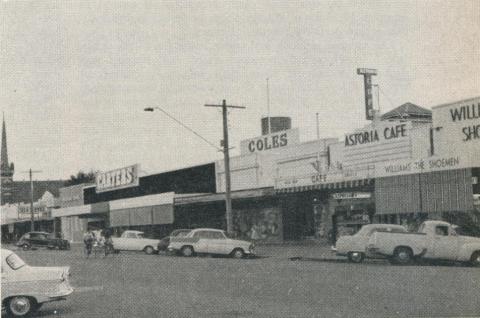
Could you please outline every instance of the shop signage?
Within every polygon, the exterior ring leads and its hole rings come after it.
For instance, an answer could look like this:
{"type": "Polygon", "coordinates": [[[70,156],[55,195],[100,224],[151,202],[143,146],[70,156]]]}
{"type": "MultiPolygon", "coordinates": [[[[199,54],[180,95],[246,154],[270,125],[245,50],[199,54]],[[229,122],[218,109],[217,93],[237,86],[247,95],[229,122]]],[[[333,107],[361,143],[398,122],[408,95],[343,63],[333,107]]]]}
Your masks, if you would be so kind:
{"type": "Polygon", "coordinates": [[[365,192],[342,192],[338,193],[333,193],[331,196],[332,198],[337,200],[348,199],[358,199],[371,198],[371,193],[365,192]]]}
{"type": "Polygon", "coordinates": [[[474,194],[473,197],[473,204],[477,206],[480,206],[480,194],[474,194]]]}
{"type": "Polygon", "coordinates": [[[275,184],[275,188],[278,189],[288,188],[292,187],[309,186],[332,183],[365,179],[373,177],[374,169],[365,168],[367,169],[359,169],[355,170],[345,169],[341,169],[329,170],[323,173],[319,173],[300,176],[277,178],[275,184]]]}
{"type": "Polygon", "coordinates": [[[345,147],[348,147],[384,141],[396,139],[400,139],[408,136],[409,127],[408,123],[401,123],[394,125],[390,125],[383,127],[377,128],[373,128],[366,130],[345,135],[345,147]]]}
{"type": "Polygon", "coordinates": [[[373,111],[373,105],[372,82],[372,76],[377,75],[377,70],[373,69],[359,68],[357,70],[357,74],[362,75],[363,75],[364,79],[365,100],[366,118],[368,120],[373,120],[374,116],[373,111]]]}
{"type": "Polygon", "coordinates": [[[444,157],[436,156],[434,157],[425,158],[417,160],[399,160],[394,163],[389,162],[381,163],[377,163],[375,166],[375,177],[383,177],[412,174],[439,171],[459,169],[474,167],[474,163],[472,159],[468,157],[456,156],[450,156],[444,157]]]}
{"type": "Polygon", "coordinates": [[[290,129],[254,138],[241,141],[240,146],[242,155],[268,151],[300,143],[299,142],[299,133],[298,129],[290,129]]]}
{"type": "Polygon", "coordinates": [[[454,103],[437,106],[432,109],[433,122],[435,130],[434,131],[436,149],[436,153],[442,154],[475,153],[480,157],[480,97],[464,100],[454,103]]]}
{"type": "Polygon", "coordinates": [[[124,188],[138,186],[139,184],[139,175],[138,177],[139,166],[138,164],[130,166],[105,172],[99,173],[96,176],[96,193],[114,190],[124,188]]]}
{"type": "Polygon", "coordinates": [[[394,122],[377,122],[361,130],[345,135],[344,144],[344,156],[343,165],[346,167],[351,167],[367,165],[380,161],[387,161],[410,158],[412,149],[410,134],[412,127],[412,122],[404,122],[396,121],[394,122]]]}

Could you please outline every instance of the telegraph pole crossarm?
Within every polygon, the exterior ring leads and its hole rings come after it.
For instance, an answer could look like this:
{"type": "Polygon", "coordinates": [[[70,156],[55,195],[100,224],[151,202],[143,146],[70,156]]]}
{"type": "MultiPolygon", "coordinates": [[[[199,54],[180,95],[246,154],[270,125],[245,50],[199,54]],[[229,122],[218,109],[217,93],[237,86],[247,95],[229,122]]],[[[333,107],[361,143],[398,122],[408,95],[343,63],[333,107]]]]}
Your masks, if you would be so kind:
{"type": "Polygon", "coordinates": [[[241,109],[245,109],[245,106],[227,105],[224,99],[221,105],[213,104],[206,104],[203,106],[210,107],[222,107],[223,127],[223,151],[224,155],[225,175],[226,194],[225,198],[226,204],[226,211],[227,231],[229,234],[233,233],[233,219],[231,197],[231,187],[230,164],[229,151],[228,128],[227,108],[241,109]]]}

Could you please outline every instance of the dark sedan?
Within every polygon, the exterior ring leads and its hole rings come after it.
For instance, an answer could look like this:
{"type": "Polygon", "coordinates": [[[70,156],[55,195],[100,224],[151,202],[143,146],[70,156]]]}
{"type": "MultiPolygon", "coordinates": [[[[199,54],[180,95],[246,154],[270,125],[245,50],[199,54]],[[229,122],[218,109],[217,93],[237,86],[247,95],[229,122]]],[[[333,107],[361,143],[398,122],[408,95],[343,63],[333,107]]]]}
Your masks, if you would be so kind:
{"type": "Polygon", "coordinates": [[[30,232],[23,235],[16,244],[17,246],[21,247],[25,250],[29,250],[33,247],[45,247],[49,249],[57,249],[66,250],[70,249],[70,244],[67,240],[56,238],[53,233],[43,232],[30,232]]]}
{"type": "Polygon", "coordinates": [[[167,251],[167,248],[170,242],[170,238],[173,237],[182,237],[188,234],[191,230],[192,229],[178,229],[173,231],[172,231],[169,236],[167,236],[161,239],[159,244],[158,245],[158,251],[167,251]]]}

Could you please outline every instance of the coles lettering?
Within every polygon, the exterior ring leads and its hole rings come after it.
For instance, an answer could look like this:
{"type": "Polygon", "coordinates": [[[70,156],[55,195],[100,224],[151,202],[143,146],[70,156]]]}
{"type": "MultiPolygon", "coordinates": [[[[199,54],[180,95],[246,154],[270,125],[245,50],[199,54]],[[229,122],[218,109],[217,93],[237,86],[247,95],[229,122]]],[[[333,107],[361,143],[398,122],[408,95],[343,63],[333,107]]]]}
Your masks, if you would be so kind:
{"type": "Polygon", "coordinates": [[[253,152],[258,151],[263,151],[281,147],[287,146],[288,142],[287,133],[283,133],[279,135],[273,135],[265,137],[260,139],[254,140],[249,141],[248,146],[248,150],[253,153],[253,152]]]}

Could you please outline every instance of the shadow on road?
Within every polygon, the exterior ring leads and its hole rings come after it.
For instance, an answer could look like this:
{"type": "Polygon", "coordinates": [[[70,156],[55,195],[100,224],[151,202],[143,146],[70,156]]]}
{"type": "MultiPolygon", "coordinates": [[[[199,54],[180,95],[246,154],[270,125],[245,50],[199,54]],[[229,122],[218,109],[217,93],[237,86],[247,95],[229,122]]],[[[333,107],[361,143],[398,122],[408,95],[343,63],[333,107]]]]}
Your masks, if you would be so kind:
{"type": "MultiPolygon", "coordinates": [[[[418,260],[410,264],[402,265],[398,265],[389,263],[388,260],[376,259],[372,259],[362,263],[366,265],[385,266],[400,266],[404,267],[413,266],[421,266],[444,267],[472,267],[467,264],[458,262],[440,261],[418,260]]],[[[321,263],[351,263],[347,259],[327,258],[320,258],[298,257],[290,257],[289,259],[292,261],[323,262],[321,263]]],[[[355,265],[360,265],[359,263],[355,265]]]]}

